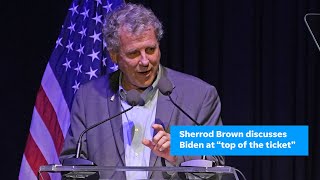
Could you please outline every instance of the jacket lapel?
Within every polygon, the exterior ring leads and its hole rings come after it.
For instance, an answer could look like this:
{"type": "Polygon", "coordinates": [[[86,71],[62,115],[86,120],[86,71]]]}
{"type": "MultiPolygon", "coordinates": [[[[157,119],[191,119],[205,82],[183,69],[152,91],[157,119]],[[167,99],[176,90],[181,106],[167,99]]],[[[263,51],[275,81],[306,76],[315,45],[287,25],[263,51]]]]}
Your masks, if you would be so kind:
{"type": "MultiPolygon", "coordinates": [[[[172,113],[175,108],[175,107],[171,101],[170,101],[169,97],[164,95],[159,92],[157,103],[156,118],[155,123],[160,124],[164,126],[166,131],[168,132],[168,129],[171,121],[172,115],[172,113]]],[[[162,76],[167,77],[171,82],[173,86],[173,90],[171,96],[171,97],[175,102],[178,97],[178,94],[176,90],[175,89],[175,85],[172,81],[168,76],[166,68],[162,67],[162,76]]]]}
{"type": "MultiPolygon", "coordinates": [[[[110,76],[109,81],[110,90],[108,92],[108,101],[109,115],[110,117],[115,115],[121,112],[120,100],[118,92],[119,82],[119,71],[117,71],[110,76]]],[[[113,133],[114,140],[116,144],[118,152],[118,154],[122,160],[122,164],[125,165],[125,155],[123,139],[122,117],[121,115],[120,115],[110,121],[113,133]]]]}
{"type": "MultiPolygon", "coordinates": [[[[156,124],[160,124],[165,127],[166,132],[170,132],[169,128],[171,120],[172,120],[172,114],[175,107],[170,100],[168,96],[165,96],[159,92],[157,103],[157,105],[155,121],[156,124]]],[[[153,153],[151,152],[149,164],[150,168],[151,167],[155,166],[156,162],[157,161],[161,159],[153,153]]],[[[171,96],[174,101],[178,98],[178,94],[173,90],[171,96]]],[[[163,68],[163,72],[162,76],[167,76],[167,73],[165,68],[163,68]]],[[[151,177],[153,172],[150,172],[149,174],[149,178],[151,177]]],[[[154,132],[154,136],[156,133],[158,132],[154,132]]],[[[169,77],[168,77],[169,79],[171,78],[169,77]]]]}

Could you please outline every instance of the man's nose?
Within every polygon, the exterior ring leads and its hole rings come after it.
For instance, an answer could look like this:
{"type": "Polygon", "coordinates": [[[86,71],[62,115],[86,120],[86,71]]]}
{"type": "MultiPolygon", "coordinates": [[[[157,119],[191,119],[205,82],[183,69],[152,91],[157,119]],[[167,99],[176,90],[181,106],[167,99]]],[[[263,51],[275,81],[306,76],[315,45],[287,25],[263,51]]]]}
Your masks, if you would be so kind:
{"type": "Polygon", "coordinates": [[[139,64],[142,66],[148,66],[149,65],[149,61],[147,57],[145,52],[142,52],[141,54],[141,58],[139,64]]]}

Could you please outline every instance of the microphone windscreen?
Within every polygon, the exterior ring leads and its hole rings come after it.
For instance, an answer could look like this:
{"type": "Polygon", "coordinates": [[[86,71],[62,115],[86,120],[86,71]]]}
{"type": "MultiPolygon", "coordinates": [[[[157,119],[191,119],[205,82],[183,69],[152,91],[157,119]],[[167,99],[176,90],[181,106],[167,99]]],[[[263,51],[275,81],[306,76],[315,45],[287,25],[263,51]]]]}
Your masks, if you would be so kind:
{"type": "Polygon", "coordinates": [[[129,91],[128,90],[126,97],[127,103],[132,106],[136,106],[137,105],[142,106],[146,103],[145,102],[138,91],[134,89],[133,89],[129,91]]]}
{"type": "Polygon", "coordinates": [[[169,79],[163,76],[162,76],[159,81],[158,84],[159,91],[164,95],[168,96],[169,95],[172,93],[173,87],[172,83],[169,80],[169,79]]]}

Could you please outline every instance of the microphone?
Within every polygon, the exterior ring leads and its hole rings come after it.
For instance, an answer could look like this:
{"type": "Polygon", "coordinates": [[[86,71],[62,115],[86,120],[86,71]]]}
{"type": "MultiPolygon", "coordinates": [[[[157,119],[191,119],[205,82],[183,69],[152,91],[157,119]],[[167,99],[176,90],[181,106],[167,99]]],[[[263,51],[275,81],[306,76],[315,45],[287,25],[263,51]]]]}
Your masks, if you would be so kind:
{"type": "MultiPolygon", "coordinates": [[[[202,126],[203,125],[199,123],[187,113],[179,106],[174,102],[171,96],[171,94],[173,90],[174,89],[172,84],[168,78],[163,76],[162,76],[159,81],[158,84],[158,88],[160,92],[164,95],[169,97],[170,101],[184,114],[193,122],[198,126],[202,126]]],[[[181,166],[196,167],[213,167],[213,164],[218,165],[219,161],[225,162],[222,156],[214,156],[212,157],[216,160],[214,161],[212,161],[206,160],[206,156],[204,154],[200,160],[191,160],[181,163],[181,166]]]]}
{"type": "Polygon", "coordinates": [[[84,130],[80,135],[78,139],[77,144],[76,154],[75,158],[72,158],[66,159],[63,161],[63,165],[94,165],[94,163],[86,159],[84,159],[80,158],[81,151],[82,145],[82,139],[83,135],[87,133],[90,130],[122,114],[130,110],[135,106],[142,106],[146,103],[145,102],[138,91],[133,89],[127,92],[126,99],[127,102],[131,107],[117,114],[102,121],[92,125],[84,130]]]}
{"type": "Polygon", "coordinates": [[[171,94],[173,90],[174,89],[172,84],[166,77],[162,76],[159,81],[158,84],[159,91],[164,95],[169,97],[170,101],[184,114],[192,121],[198,126],[202,125],[199,123],[193,118],[188,114],[179,106],[174,102],[171,96],[171,94]]]}

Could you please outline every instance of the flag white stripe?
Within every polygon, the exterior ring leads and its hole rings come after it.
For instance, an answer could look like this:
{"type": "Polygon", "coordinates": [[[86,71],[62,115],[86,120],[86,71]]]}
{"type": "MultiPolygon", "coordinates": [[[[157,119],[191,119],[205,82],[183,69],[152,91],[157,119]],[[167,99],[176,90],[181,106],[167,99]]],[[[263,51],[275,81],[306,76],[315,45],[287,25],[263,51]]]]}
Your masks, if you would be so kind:
{"type": "Polygon", "coordinates": [[[58,82],[51,68],[50,63],[48,63],[41,83],[44,90],[56,113],[61,130],[65,139],[66,135],[66,134],[70,125],[70,112],[67,104],[64,98],[62,91],[58,82]]]}
{"type": "Polygon", "coordinates": [[[37,178],[30,166],[25,157],[25,155],[23,155],[21,165],[19,177],[19,180],[27,180],[25,179],[32,180],[37,180],[37,178]]]}
{"type": "Polygon", "coordinates": [[[36,109],[37,108],[34,108],[31,126],[30,129],[30,133],[41,152],[46,160],[48,164],[60,164],[56,150],[53,140],[46,126],[41,118],[38,113],[36,109]]]}

